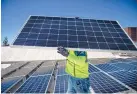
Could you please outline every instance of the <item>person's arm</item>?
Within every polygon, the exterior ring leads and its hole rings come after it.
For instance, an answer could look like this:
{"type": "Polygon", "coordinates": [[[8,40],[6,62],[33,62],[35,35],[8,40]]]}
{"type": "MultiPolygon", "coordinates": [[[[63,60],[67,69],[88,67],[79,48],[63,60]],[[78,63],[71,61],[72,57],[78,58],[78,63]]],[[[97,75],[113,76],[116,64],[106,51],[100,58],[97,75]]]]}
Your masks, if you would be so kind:
{"type": "Polygon", "coordinates": [[[69,50],[68,50],[65,48],[60,46],[60,48],[59,46],[57,50],[59,50],[57,52],[66,57],[67,57],[68,60],[72,62],[76,62],[80,59],[78,57],[73,55],[69,54],[69,50]]]}

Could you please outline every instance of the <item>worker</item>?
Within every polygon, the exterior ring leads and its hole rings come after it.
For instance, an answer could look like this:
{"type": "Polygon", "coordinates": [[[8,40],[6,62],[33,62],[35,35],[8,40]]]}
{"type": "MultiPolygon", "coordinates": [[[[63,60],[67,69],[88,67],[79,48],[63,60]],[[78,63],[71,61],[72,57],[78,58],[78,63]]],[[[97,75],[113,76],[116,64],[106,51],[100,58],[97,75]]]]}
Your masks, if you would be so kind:
{"type": "Polygon", "coordinates": [[[69,76],[68,84],[68,88],[67,93],[90,93],[89,86],[90,88],[89,76],[88,69],[87,54],[85,51],[79,51],[67,50],[66,48],[62,47],[58,47],[58,53],[59,53],[67,58],[67,61],[65,70],[66,72],[69,76]]]}

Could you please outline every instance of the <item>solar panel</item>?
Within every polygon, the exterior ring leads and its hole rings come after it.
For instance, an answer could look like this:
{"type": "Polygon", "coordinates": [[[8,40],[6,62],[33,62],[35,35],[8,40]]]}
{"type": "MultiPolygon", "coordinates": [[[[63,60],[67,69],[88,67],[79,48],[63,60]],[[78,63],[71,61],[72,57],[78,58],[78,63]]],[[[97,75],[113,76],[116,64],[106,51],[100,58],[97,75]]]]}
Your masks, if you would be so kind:
{"type": "Polygon", "coordinates": [[[57,76],[56,84],[54,88],[54,93],[66,93],[68,88],[68,77],[70,76],[66,75],[61,75],[63,76],[57,76]]]}
{"type": "Polygon", "coordinates": [[[88,69],[89,73],[100,72],[98,69],[93,66],[94,65],[89,64],[89,68],[88,69]]]}
{"type": "Polygon", "coordinates": [[[96,65],[97,67],[106,72],[110,72],[123,70],[123,69],[116,66],[115,66],[108,64],[100,64],[96,65]]]}
{"type": "Polygon", "coordinates": [[[12,78],[8,78],[3,80],[1,84],[1,93],[7,92],[6,91],[7,89],[11,87],[19,81],[20,78],[21,80],[21,77],[14,77],[12,78]]]}
{"type": "Polygon", "coordinates": [[[45,93],[47,89],[48,85],[51,75],[44,75],[46,76],[42,76],[30,77],[16,92],[17,93],[45,93]]]}
{"type": "Polygon", "coordinates": [[[132,62],[129,64],[136,66],[137,66],[137,61],[136,62],[132,62]]]}
{"type": "Polygon", "coordinates": [[[137,70],[135,71],[121,71],[109,73],[109,74],[113,76],[117,79],[119,80],[130,87],[137,91],[137,70]]]}
{"type": "Polygon", "coordinates": [[[120,63],[116,63],[112,65],[123,69],[124,70],[130,71],[133,70],[137,70],[137,66],[135,66],[131,64],[120,63]]]}
{"type": "Polygon", "coordinates": [[[56,17],[52,17],[34,16],[30,16],[29,20],[28,20],[15,40],[13,44],[13,45],[30,46],[50,47],[65,46],[63,47],[74,48],[91,49],[112,50],[136,50],[136,48],[132,41],[130,39],[117,22],[117,21],[102,20],[88,19],[74,18],[56,17]]]}
{"type": "Polygon", "coordinates": [[[94,73],[90,75],[90,83],[91,87],[94,91],[96,93],[115,93],[125,91],[129,89],[124,86],[120,84],[105,74],[101,72],[98,73],[94,73]]]}
{"type": "MultiPolygon", "coordinates": [[[[92,73],[89,78],[90,78],[90,83],[91,87],[94,91],[96,93],[115,93],[129,90],[129,89],[117,82],[108,76],[101,72],[97,72],[99,73],[92,73]]],[[[68,75],[64,75],[60,76],[57,76],[56,84],[54,89],[54,93],[66,93],[68,88],[68,75]]]]}

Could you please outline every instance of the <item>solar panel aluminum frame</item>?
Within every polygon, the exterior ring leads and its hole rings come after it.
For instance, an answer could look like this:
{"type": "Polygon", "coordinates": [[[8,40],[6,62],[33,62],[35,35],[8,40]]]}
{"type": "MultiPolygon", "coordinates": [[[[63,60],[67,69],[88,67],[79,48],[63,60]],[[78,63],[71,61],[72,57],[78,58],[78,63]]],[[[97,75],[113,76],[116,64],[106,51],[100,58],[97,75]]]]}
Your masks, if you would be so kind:
{"type": "Polygon", "coordinates": [[[32,15],[29,15],[29,16],[24,23],[17,33],[17,34],[13,40],[10,46],[14,46],[13,43],[14,43],[18,36],[21,32],[25,25],[28,21],[32,15]]]}
{"type": "MultiPolygon", "coordinates": [[[[23,28],[27,22],[30,18],[32,16],[41,16],[43,15],[30,15],[22,26],[21,28],[18,32],[18,33],[13,41],[10,46],[11,47],[15,48],[13,47],[18,48],[27,48],[34,49],[32,48],[37,49],[42,49],[40,48],[45,49],[57,49],[57,47],[48,47],[44,46],[46,47],[31,46],[27,46],[17,45],[13,45],[13,44],[17,38],[18,36],[21,32],[23,28]]],[[[136,55],[137,52],[135,51],[134,51],[126,50],[128,51],[124,50],[106,50],[102,49],[104,50],[100,49],[92,49],[78,48],[68,48],[68,49],[81,51],[85,51],[100,52],[110,52],[125,53],[131,53],[136,55]]],[[[128,37],[131,41],[132,43],[136,48],[137,50],[137,47],[133,41],[125,31],[122,27],[117,20],[116,21],[120,27],[121,27],[124,32],[128,37]]],[[[60,17],[58,16],[43,16],[45,17],[60,17]]],[[[62,17],[65,18],[76,18],[74,17],[62,17]]],[[[114,21],[112,20],[107,20],[110,21],[114,21]]]]}
{"type": "MultiPolygon", "coordinates": [[[[26,81],[30,79],[30,77],[38,77],[36,76],[30,76],[22,85],[18,87],[16,91],[14,92],[15,94],[17,90],[18,91],[19,88],[23,86],[26,81]]],[[[47,85],[47,88],[45,90],[45,94],[47,90],[51,79],[52,77],[52,75],[51,74],[47,74],[50,75],[51,75],[49,81],[47,85]]],[[[46,75],[42,75],[45,76],[46,76],[46,75]]]]}

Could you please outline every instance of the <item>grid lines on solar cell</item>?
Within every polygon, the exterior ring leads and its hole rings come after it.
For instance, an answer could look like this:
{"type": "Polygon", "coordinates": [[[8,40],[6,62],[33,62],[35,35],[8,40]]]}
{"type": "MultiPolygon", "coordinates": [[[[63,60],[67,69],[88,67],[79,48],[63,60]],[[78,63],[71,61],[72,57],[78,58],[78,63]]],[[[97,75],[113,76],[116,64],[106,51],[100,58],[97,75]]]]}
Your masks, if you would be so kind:
{"type": "Polygon", "coordinates": [[[110,72],[123,70],[125,69],[119,68],[119,67],[108,64],[100,64],[96,65],[96,66],[106,72],[110,72]]]}
{"type": "Polygon", "coordinates": [[[54,17],[44,17],[38,16],[34,18],[31,16],[13,44],[14,45],[34,46],[49,47],[53,47],[62,46],[72,48],[76,48],[95,49],[99,49],[106,50],[104,49],[115,50],[136,50],[135,46],[134,45],[116,21],[103,20],[83,19],[72,18],[54,17]]]}
{"type": "Polygon", "coordinates": [[[113,76],[117,79],[119,80],[130,87],[137,91],[137,70],[135,71],[121,71],[109,73],[109,74],[113,76]]]}
{"type": "Polygon", "coordinates": [[[112,64],[112,65],[120,68],[127,71],[136,70],[137,70],[137,66],[131,64],[123,63],[114,63],[116,64],[112,64]]]}
{"type": "Polygon", "coordinates": [[[50,78],[51,75],[45,75],[47,76],[42,76],[30,77],[16,92],[17,93],[45,93],[48,86],[48,85],[50,78]]]}
{"type": "Polygon", "coordinates": [[[90,80],[91,88],[93,88],[94,92],[97,93],[115,93],[124,91],[128,90],[126,87],[120,84],[108,76],[101,72],[97,73],[94,73],[90,75],[90,80]]]}
{"type": "Polygon", "coordinates": [[[66,93],[68,88],[68,77],[70,76],[66,75],[61,75],[63,76],[57,76],[56,84],[54,89],[54,93],[66,93]]]}
{"type": "Polygon", "coordinates": [[[94,65],[89,64],[89,68],[88,69],[89,73],[100,72],[98,69],[93,66],[94,65]]]}

